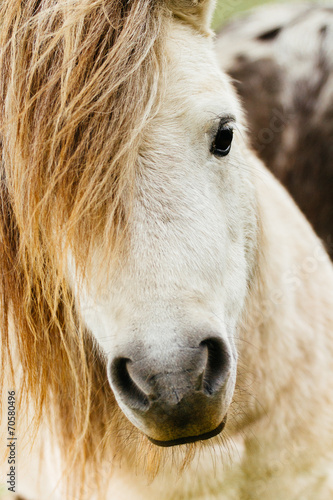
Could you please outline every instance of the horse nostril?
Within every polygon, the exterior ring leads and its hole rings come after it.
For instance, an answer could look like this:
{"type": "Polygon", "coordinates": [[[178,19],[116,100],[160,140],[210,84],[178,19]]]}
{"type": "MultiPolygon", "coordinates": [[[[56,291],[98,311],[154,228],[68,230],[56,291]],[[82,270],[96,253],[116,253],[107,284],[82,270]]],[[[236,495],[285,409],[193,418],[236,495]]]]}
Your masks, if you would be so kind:
{"type": "Polygon", "coordinates": [[[198,400],[203,405],[209,405],[212,400],[211,396],[218,396],[223,388],[229,375],[231,364],[231,356],[227,345],[218,337],[208,337],[194,347],[183,348],[178,351],[178,358],[171,360],[166,359],[158,365],[154,360],[147,358],[136,360],[131,357],[116,357],[110,362],[108,373],[112,388],[120,404],[135,412],[144,413],[146,420],[151,415],[163,411],[178,418],[182,411],[186,413],[188,406],[198,400]]]}
{"type": "Polygon", "coordinates": [[[148,411],[149,406],[149,398],[145,393],[135,382],[132,378],[128,370],[128,365],[132,361],[127,358],[115,358],[111,364],[110,369],[110,374],[111,382],[114,387],[125,404],[134,410],[148,411]]]}
{"type": "Polygon", "coordinates": [[[176,345],[167,350],[158,349],[152,346],[145,351],[143,346],[130,345],[125,352],[110,360],[108,366],[108,377],[117,402],[129,420],[156,444],[168,446],[207,439],[217,434],[223,428],[227,405],[227,390],[232,382],[228,383],[232,365],[232,355],[226,342],[217,334],[208,336],[207,331],[196,339],[195,344],[176,345]]]}
{"type": "Polygon", "coordinates": [[[208,353],[207,364],[204,372],[203,385],[203,391],[208,395],[214,395],[223,385],[230,370],[231,362],[230,355],[226,347],[221,339],[212,337],[204,340],[200,345],[207,347],[208,353]]]}

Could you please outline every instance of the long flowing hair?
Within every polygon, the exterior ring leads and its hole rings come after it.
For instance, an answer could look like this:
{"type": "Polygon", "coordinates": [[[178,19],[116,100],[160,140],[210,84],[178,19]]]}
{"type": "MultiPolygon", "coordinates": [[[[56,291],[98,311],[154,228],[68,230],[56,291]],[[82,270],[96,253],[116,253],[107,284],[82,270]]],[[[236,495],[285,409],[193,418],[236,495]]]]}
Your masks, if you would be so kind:
{"type": "Polygon", "coordinates": [[[0,246],[1,278],[0,284],[1,382],[6,371],[14,372],[18,363],[21,367],[21,404],[32,404],[36,429],[46,415],[57,424],[58,441],[65,455],[79,468],[82,484],[89,464],[99,464],[110,439],[118,439],[123,428],[133,431],[117,414],[114,398],[106,379],[105,361],[75,312],[74,299],[66,279],[67,255],[71,252],[82,275],[86,274],[96,243],[107,258],[115,258],[125,251],[127,230],[135,184],[135,170],[140,134],[156,108],[162,53],[162,19],[167,14],[157,0],[4,0],[0,5],[0,246]]]}

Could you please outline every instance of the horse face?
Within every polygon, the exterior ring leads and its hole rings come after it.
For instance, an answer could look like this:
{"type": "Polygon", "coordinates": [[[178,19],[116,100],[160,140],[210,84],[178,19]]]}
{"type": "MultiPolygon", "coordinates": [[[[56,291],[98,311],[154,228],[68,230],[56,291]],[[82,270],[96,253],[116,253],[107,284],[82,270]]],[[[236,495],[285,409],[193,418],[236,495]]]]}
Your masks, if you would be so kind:
{"type": "Polygon", "coordinates": [[[164,50],[165,70],[161,79],[161,104],[157,113],[151,119],[143,137],[137,164],[135,195],[129,231],[128,251],[112,270],[105,269],[106,280],[101,279],[103,264],[96,248],[95,270],[96,280],[82,284],[72,267],[71,278],[82,317],[107,358],[108,377],[118,404],[130,421],[156,444],[167,446],[211,437],[223,429],[235,386],[237,357],[235,334],[246,294],[255,249],[256,221],[253,187],[242,137],[240,108],[225,75],[221,74],[214,59],[211,40],[201,35],[191,27],[174,20],[170,24],[164,50]]]}

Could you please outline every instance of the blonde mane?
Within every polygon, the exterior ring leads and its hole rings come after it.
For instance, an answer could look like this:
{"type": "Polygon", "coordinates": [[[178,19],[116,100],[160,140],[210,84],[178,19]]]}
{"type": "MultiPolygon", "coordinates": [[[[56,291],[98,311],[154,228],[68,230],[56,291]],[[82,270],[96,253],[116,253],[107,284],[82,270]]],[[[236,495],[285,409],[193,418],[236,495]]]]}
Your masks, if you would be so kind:
{"type": "Polygon", "coordinates": [[[65,279],[66,256],[69,248],[83,272],[97,241],[108,259],[123,251],[134,186],[136,160],[140,134],[156,106],[161,51],[163,7],[153,0],[110,1],[44,0],[7,0],[0,5],[0,152],[1,177],[0,203],[1,319],[1,382],[7,366],[14,366],[12,345],[16,346],[22,370],[22,405],[32,401],[36,430],[46,415],[56,422],[58,436],[64,455],[78,468],[81,478],[81,488],[89,466],[96,471],[109,439],[119,439],[122,427],[128,425],[118,418],[113,395],[106,378],[104,361],[76,314],[71,293],[65,279]]]}

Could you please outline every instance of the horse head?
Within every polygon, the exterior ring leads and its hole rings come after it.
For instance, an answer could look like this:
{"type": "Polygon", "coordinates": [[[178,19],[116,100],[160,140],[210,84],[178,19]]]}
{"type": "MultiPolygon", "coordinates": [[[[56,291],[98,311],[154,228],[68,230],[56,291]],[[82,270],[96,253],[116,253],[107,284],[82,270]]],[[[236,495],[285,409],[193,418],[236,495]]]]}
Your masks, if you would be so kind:
{"type": "Polygon", "coordinates": [[[220,71],[213,55],[213,40],[207,29],[212,2],[175,1],[170,4],[173,14],[165,17],[166,25],[158,63],[160,67],[156,108],[141,133],[133,181],[133,197],[124,252],[115,261],[106,263],[97,245],[89,272],[90,279],[82,280],[74,262],[69,266],[70,281],[75,292],[79,311],[106,359],[108,378],[119,405],[130,421],[156,444],[167,446],[213,437],[224,427],[236,380],[237,352],[234,340],[253,268],[256,244],[256,215],[254,191],[243,134],[243,119],[237,99],[225,74],[220,71]]]}

